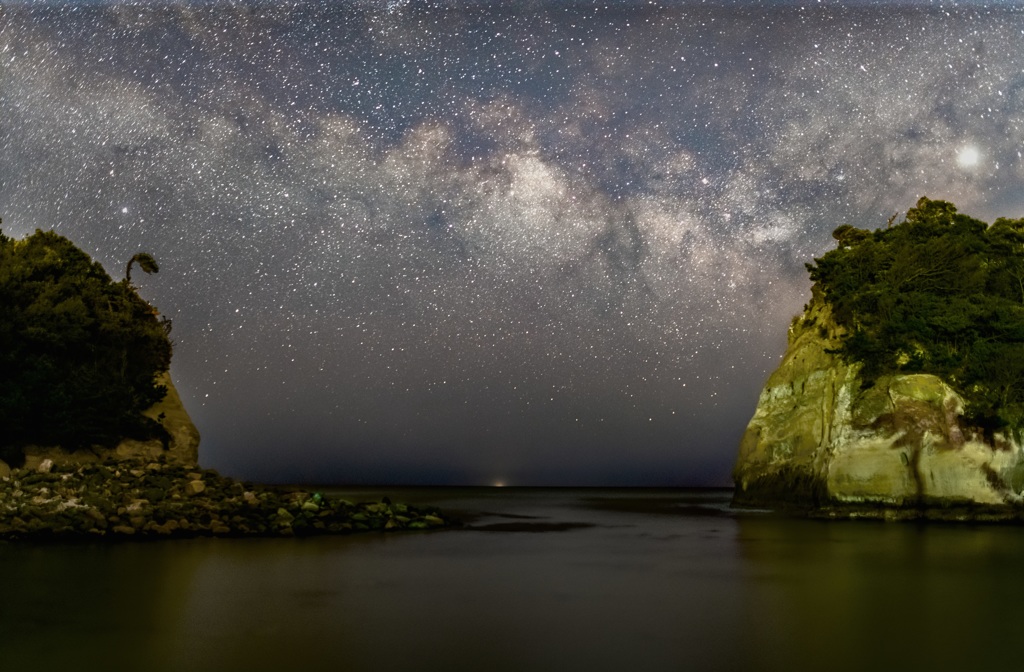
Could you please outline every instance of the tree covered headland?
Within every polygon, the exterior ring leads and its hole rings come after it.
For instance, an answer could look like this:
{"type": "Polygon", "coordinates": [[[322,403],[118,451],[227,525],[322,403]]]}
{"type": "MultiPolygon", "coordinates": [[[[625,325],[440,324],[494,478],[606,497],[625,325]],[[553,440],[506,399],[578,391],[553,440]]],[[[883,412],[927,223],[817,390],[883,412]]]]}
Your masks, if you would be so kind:
{"type": "MultiPolygon", "coordinates": [[[[167,433],[159,423],[140,414],[165,396],[166,387],[155,384],[155,377],[168,370],[172,347],[168,336],[170,323],[157,317],[155,309],[140,297],[128,279],[114,282],[104,269],[67,239],[55,233],[38,231],[19,241],[0,234],[0,458],[19,465],[24,457],[19,450],[26,445],[59,445],[72,450],[93,445],[113,446],[124,438],[168,440],[167,433]]],[[[139,265],[144,270],[156,270],[151,256],[139,265]]]]}
{"type": "Polygon", "coordinates": [[[997,219],[991,226],[958,212],[953,204],[921,198],[902,223],[873,231],[842,225],[832,233],[839,246],[807,266],[810,276],[832,307],[834,318],[845,331],[839,352],[847,361],[861,363],[865,385],[886,374],[922,372],[940,376],[964,398],[967,418],[988,433],[1008,429],[1018,432],[1024,429],[1024,219],[997,219]]]}

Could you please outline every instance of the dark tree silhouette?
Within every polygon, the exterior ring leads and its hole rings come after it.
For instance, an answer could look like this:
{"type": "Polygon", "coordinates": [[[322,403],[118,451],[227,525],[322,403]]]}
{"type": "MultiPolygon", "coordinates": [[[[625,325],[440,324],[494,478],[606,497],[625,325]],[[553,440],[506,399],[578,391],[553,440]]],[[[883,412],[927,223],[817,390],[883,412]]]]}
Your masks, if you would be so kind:
{"type": "Polygon", "coordinates": [[[970,419],[987,430],[1024,430],[1024,220],[999,219],[991,226],[960,213],[951,203],[921,198],[900,224],[871,232],[844,225],[834,231],[839,246],[807,266],[812,279],[833,308],[835,319],[846,330],[840,351],[847,360],[862,364],[862,374],[867,381],[889,374],[923,372],[939,375],[963,396],[970,419]]]}
{"type": "MultiPolygon", "coordinates": [[[[71,450],[94,445],[115,446],[122,438],[168,438],[162,426],[142,415],[143,411],[164,397],[167,388],[157,384],[157,376],[168,369],[172,350],[165,323],[127,281],[114,282],[101,266],[66,238],[53,232],[40,231],[19,241],[0,234],[0,459],[19,465],[24,445],[60,445],[71,450]]],[[[151,267],[149,260],[136,255],[141,268],[151,267]]]]}
{"type": "Polygon", "coordinates": [[[125,279],[130,285],[131,281],[131,273],[133,265],[137,263],[142,270],[148,274],[158,273],[159,269],[158,265],[155,259],[150,253],[144,252],[139,252],[130,259],[127,265],[125,279]]]}

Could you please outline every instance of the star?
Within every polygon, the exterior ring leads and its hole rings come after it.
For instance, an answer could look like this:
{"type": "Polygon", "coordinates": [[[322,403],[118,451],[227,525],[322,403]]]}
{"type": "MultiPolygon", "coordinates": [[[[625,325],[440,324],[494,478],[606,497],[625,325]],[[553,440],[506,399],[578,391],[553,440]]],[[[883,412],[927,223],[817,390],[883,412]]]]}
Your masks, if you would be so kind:
{"type": "Polygon", "coordinates": [[[957,155],[957,162],[961,167],[968,168],[977,167],[981,159],[981,155],[979,149],[975,146],[969,145],[962,148],[957,155]]]}
{"type": "Polygon", "coordinates": [[[17,2],[5,7],[0,48],[0,209],[5,236],[55,228],[115,270],[140,249],[155,254],[162,273],[145,281],[144,296],[174,322],[174,382],[203,434],[203,460],[231,476],[284,479],[302,464],[316,464],[326,479],[459,483],[574,484],[727,484],[736,447],[762,385],[784,351],[787,325],[810,297],[804,264],[836,244],[830,232],[842,223],[873,229],[926,194],[986,221],[1020,216],[1024,99],[1016,94],[1024,67],[1024,12],[978,5],[946,11],[909,2],[864,9],[828,2],[789,12],[763,2],[742,11],[709,3],[621,3],[613,13],[576,3],[540,3],[528,12],[501,3],[307,2],[287,10],[270,3],[127,5],[82,1],[65,8],[17,2]]]}

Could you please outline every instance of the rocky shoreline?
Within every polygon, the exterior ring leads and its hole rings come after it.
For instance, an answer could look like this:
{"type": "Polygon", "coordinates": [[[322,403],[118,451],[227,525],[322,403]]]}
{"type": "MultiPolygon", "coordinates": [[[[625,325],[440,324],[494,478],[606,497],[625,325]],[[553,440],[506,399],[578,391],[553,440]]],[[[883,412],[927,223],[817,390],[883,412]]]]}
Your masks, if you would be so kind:
{"type": "Polygon", "coordinates": [[[415,507],[384,500],[372,503],[355,503],[306,490],[254,484],[225,477],[212,470],[150,460],[115,461],[80,465],[56,465],[47,459],[34,469],[14,469],[0,479],[0,540],[108,540],[198,537],[301,536],[356,533],[365,531],[424,530],[450,527],[458,523],[432,507],[415,507]]]}

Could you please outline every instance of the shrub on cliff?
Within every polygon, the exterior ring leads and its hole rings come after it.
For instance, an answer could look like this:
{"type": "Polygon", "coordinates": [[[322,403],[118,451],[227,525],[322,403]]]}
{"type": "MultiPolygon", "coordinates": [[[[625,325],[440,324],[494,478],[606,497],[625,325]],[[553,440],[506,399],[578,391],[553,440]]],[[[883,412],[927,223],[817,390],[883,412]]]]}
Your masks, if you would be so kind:
{"type": "Polygon", "coordinates": [[[22,240],[13,240],[0,233],[0,459],[21,463],[20,448],[28,444],[59,445],[71,450],[92,445],[114,446],[121,438],[168,438],[161,425],[141,415],[142,411],[163,398],[167,388],[154,384],[155,377],[168,369],[171,356],[168,323],[157,318],[155,310],[139,296],[128,280],[114,282],[102,267],[67,239],[54,233],[38,231],[22,240]]]}
{"type": "Polygon", "coordinates": [[[839,246],[807,266],[811,277],[832,307],[836,322],[846,330],[840,353],[849,361],[860,362],[866,383],[883,374],[922,372],[938,375],[956,389],[965,400],[967,417],[986,430],[1024,429],[1024,220],[999,219],[990,226],[960,213],[951,203],[921,198],[900,225],[869,231],[843,225],[833,232],[839,246]]]}

